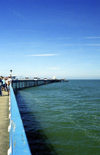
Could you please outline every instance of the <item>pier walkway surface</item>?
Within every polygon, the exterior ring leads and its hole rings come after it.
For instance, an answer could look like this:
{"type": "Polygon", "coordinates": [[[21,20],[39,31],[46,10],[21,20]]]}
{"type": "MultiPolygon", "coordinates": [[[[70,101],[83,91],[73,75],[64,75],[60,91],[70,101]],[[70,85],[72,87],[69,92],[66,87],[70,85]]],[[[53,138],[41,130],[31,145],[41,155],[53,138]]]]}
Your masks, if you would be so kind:
{"type": "Polygon", "coordinates": [[[9,134],[8,130],[9,120],[9,98],[7,94],[7,92],[3,92],[3,96],[0,96],[0,155],[7,155],[7,153],[9,146],[9,134]]]}

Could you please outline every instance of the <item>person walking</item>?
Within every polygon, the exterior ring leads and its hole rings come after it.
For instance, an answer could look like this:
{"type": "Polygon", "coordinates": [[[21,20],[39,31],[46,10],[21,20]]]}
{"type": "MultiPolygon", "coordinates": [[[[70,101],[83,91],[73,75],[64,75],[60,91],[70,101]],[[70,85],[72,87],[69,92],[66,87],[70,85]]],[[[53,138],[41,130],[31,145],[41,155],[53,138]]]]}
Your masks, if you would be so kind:
{"type": "Polygon", "coordinates": [[[12,81],[11,77],[8,77],[8,79],[6,81],[7,88],[8,94],[9,95],[10,88],[10,84],[12,81]]]}
{"type": "Polygon", "coordinates": [[[0,96],[2,96],[2,78],[0,76],[0,96]]]}

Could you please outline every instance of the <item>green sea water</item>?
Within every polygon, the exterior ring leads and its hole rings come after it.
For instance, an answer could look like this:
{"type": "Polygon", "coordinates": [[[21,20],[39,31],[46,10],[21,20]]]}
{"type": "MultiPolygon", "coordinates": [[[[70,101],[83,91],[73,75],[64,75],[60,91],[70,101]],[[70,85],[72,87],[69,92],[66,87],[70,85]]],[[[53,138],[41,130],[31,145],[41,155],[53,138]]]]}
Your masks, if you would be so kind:
{"type": "Polygon", "coordinates": [[[63,82],[50,84],[46,85],[22,90],[18,92],[17,97],[19,107],[22,117],[24,125],[27,135],[29,143],[31,148],[32,154],[40,155],[44,154],[71,155],[100,155],[100,80],[71,80],[68,82],[63,82]]]}

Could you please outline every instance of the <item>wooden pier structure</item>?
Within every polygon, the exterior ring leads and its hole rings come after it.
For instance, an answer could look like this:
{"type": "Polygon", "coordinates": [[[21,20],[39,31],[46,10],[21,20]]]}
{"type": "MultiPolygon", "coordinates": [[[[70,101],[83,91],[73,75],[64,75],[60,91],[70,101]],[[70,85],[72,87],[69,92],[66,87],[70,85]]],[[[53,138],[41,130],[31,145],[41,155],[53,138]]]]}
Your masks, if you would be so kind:
{"type": "Polygon", "coordinates": [[[7,155],[7,153],[9,146],[9,135],[8,131],[9,119],[9,100],[8,93],[7,92],[3,92],[3,96],[0,96],[0,154],[3,155],[7,155]]]}
{"type": "Polygon", "coordinates": [[[50,79],[44,80],[40,79],[42,80],[13,80],[12,82],[12,86],[14,90],[14,91],[27,88],[39,86],[52,83],[61,82],[61,80],[55,79],[56,80],[50,79]]]}

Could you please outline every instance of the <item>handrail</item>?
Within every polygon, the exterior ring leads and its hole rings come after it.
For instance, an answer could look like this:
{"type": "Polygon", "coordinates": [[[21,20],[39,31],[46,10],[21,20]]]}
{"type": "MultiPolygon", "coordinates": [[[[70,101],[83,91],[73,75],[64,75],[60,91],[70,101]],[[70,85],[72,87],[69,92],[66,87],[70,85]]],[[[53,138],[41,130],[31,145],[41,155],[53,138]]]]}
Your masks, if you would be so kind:
{"type": "Polygon", "coordinates": [[[10,84],[10,93],[9,102],[10,108],[9,106],[10,112],[10,124],[8,128],[9,134],[9,142],[10,140],[9,144],[10,142],[9,146],[8,155],[31,155],[30,149],[28,143],[24,128],[20,114],[17,103],[14,93],[12,86],[10,84]]]}

